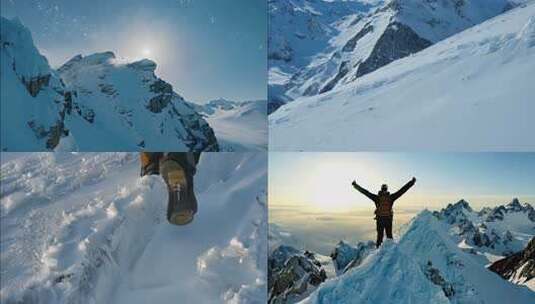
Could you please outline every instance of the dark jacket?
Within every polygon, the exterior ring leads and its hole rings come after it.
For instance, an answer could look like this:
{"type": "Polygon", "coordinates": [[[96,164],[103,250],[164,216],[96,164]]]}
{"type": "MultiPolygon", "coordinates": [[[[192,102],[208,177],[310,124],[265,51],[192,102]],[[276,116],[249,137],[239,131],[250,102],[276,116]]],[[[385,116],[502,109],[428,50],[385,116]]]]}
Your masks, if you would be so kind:
{"type": "Polygon", "coordinates": [[[373,194],[364,188],[355,183],[353,184],[354,188],[366,196],[374,202],[376,207],[375,214],[380,217],[389,216],[393,216],[393,212],[392,209],[394,202],[398,199],[406,192],[416,183],[414,179],[407,183],[400,189],[396,192],[392,194],[387,191],[381,191],[377,194],[373,194]]]}

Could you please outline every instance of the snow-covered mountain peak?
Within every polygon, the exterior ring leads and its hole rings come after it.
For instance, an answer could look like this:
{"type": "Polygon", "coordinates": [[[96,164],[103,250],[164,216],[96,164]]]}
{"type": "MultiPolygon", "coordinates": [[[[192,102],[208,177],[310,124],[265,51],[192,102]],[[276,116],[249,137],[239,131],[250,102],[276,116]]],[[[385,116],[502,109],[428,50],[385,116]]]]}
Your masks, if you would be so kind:
{"type": "Polygon", "coordinates": [[[427,279],[420,267],[407,252],[403,251],[399,245],[390,240],[386,240],[378,250],[374,250],[362,263],[359,267],[350,270],[338,277],[324,283],[306,299],[301,303],[392,303],[394,298],[397,303],[450,303],[440,288],[427,279]]]}
{"type": "MultiPolygon", "coordinates": [[[[172,85],[157,77],[155,73],[156,63],[147,59],[129,63],[116,60],[113,52],[104,52],[83,57],[77,55],[58,70],[67,87],[77,94],[76,104],[77,110],[87,122],[116,133],[122,133],[121,138],[138,147],[165,147],[177,149],[177,145],[182,145],[183,149],[218,150],[217,143],[213,131],[203,118],[179,95],[174,91],[172,85]]],[[[83,132],[84,125],[76,125],[73,132],[83,132]]],[[[104,148],[101,141],[99,147],[104,148]]]]}
{"type": "Polygon", "coordinates": [[[76,67],[85,66],[96,66],[100,65],[105,66],[114,66],[118,67],[123,66],[137,70],[150,72],[154,72],[157,66],[156,62],[149,59],[143,59],[136,61],[132,62],[128,62],[123,59],[118,59],[113,51],[109,51],[91,54],[86,56],[79,54],[75,56],[69,60],[58,69],[58,72],[63,73],[76,67]]]}
{"type": "Polygon", "coordinates": [[[65,106],[72,97],[65,89],[64,85],[56,72],[51,69],[46,58],[40,54],[34,44],[30,31],[17,19],[10,20],[0,16],[0,58],[1,70],[0,75],[1,137],[1,150],[38,151],[55,148],[66,132],[63,121],[66,110],[65,106]]]}
{"type": "Polygon", "coordinates": [[[453,204],[448,204],[446,208],[442,209],[441,212],[442,213],[446,216],[455,215],[466,215],[464,214],[473,212],[473,210],[468,202],[463,199],[462,199],[457,202],[453,204]]]}
{"type": "Polygon", "coordinates": [[[127,66],[134,69],[144,71],[153,72],[156,70],[157,64],[157,63],[149,59],[144,59],[128,64],[127,66]]]}
{"type": "Polygon", "coordinates": [[[48,61],[38,50],[35,46],[30,32],[16,16],[11,20],[0,16],[0,36],[2,51],[6,52],[8,56],[12,57],[14,62],[16,62],[13,67],[17,74],[28,79],[42,75],[47,75],[51,73],[51,70],[48,61]]]}
{"type": "Polygon", "coordinates": [[[179,95],[174,91],[172,85],[155,75],[156,63],[146,59],[130,63],[116,58],[114,52],[103,52],[86,56],[76,55],[56,71],[51,69],[45,57],[41,55],[33,43],[30,31],[19,22],[1,17],[1,96],[2,150],[42,151],[55,149],[67,151],[106,151],[150,149],[154,150],[195,151],[215,151],[219,149],[214,132],[205,120],[179,95]]]}

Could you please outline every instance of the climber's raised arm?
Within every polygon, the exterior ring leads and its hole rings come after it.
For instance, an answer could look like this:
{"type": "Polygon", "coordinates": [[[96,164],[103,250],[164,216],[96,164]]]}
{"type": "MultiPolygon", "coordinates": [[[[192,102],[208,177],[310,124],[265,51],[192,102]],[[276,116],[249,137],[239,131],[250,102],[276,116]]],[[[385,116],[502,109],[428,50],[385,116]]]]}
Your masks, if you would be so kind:
{"type": "Polygon", "coordinates": [[[406,192],[415,184],[416,180],[417,179],[413,177],[412,179],[390,197],[392,197],[392,202],[396,200],[400,197],[406,192]]]}
{"type": "Polygon", "coordinates": [[[352,184],[353,187],[360,192],[366,196],[370,199],[375,202],[377,199],[377,195],[374,194],[370,192],[356,183],[356,181],[353,181],[352,184]]]}

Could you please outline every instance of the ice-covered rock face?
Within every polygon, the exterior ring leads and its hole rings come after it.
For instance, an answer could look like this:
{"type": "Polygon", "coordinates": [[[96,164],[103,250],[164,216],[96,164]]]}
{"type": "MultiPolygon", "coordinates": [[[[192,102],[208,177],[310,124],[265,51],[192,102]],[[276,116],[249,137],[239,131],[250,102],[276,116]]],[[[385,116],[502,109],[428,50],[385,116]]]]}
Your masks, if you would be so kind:
{"type": "Polygon", "coordinates": [[[351,246],[341,240],[330,255],[333,260],[335,268],[338,273],[345,273],[350,269],[356,267],[361,263],[371,250],[375,248],[375,244],[373,241],[365,242],[359,242],[356,247],[351,246]]]}
{"type": "Polygon", "coordinates": [[[17,19],[9,20],[0,16],[0,52],[1,72],[0,76],[1,96],[1,151],[31,151],[50,150],[56,147],[62,137],[67,133],[63,123],[66,108],[71,98],[70,93],[66,92],[63,84],[59,77],[50,67],[45,57],[41,55],[34,45],[30,32],[17,19]]]}
{"type": "Polygon", "coordinates": [[[121,63],[112,52],[103,52],[84,57],[79,55],[72,58],[58,70],[67,87],[75,93],[77,97],[72,109],[86,121],[70,124],[70,130],[80,149],[86,146],[88,150],[94,150],[90,142],[85,142],[83,138],[105,133],[116,136],[119,140],[99,142],[97,149],[137,149],[141,148],[156,149],[171,149],[183,151],[218,151],[218,144],[213,131],[207,123],[182,97],[174,92],[172,86],[155,75],[156,63],[146,59],[131,63],[121,63]]]}
{"type": "Polygon", "coordinates": [[[489,267],[490,270],[498,274],[505,279],[517,284],[522,284],[531,285],[533,290],[535,287],[535,282],[533,282],[535,277],[535,236],[528,244],[525,249],[510,256],[495,262],[489,267]]]}
{"type": "Polygon", "coordinates": [[[273,251],[268,260],[268,279],[269,303],[280,303],[295,302],[301,299],[327,279],[327,275],[320,262],[315,258],[314,254],[308,251],[302,252],[292,247],[282,245],[273,251]]]}

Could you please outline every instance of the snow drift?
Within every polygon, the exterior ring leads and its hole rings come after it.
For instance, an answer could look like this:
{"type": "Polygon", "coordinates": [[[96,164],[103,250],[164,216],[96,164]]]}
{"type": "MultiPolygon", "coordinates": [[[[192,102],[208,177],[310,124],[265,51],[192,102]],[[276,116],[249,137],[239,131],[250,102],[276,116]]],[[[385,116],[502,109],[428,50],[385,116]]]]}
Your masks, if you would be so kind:
{"type": "Polygon", "coordinates": [[[185,299],[196,302],[265,303],[266,299],[267,221],[266,208],[267,154],[227,153],[203,153],[196,178],[196,190],[199,202],[199,213],[191,225],[180,227],[169,225],[165,219],[165,209],[167,201],[166,186],[159,176],[139,177],[139,165],[136,153],[36,153],[7,162],[2,167],[0,217],[2,230],[0,248],[2,269],[0,299],[1,303],[145,303],[149,301],[161,303],[185,299]]]}

